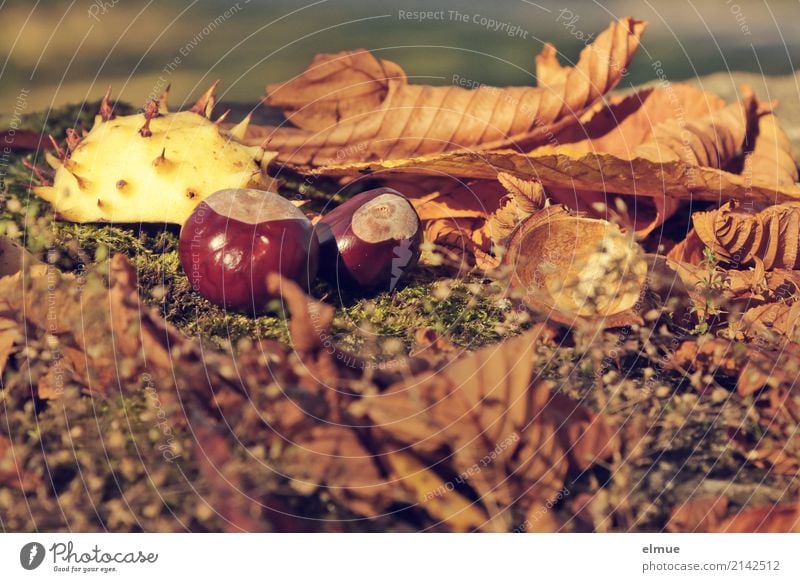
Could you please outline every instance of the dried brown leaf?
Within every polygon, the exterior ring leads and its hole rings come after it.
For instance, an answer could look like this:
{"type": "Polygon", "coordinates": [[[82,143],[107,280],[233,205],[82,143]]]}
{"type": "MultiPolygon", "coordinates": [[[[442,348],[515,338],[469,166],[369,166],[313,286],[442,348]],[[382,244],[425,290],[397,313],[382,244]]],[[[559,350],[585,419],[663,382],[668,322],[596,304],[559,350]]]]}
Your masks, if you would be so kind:
{"type": "Polygon", "coordinates": [[[380,107],[393,87],[407,84],[406,75],[400,66],[390,61],[378,59],[368,51],[363,49],[332,54],[318,54],[303,73],[286,82],[267,85],[266,104],[283,108],[285,114],[297,127],[308,129],[330,126],[352,118],[362,116],[380,107]]]}
{"type": "Polygon", "coordinates": [[[691,139],[685,149],[676,134],[680,121],[668,121],[656,127],[651,139],[623,153],[589,150],[580,145],[570,144],[540,147],[527,154],[511,150],[476,152],[456,151],[404,159],[331,165],[315,170],[321,174],[339,176],[373,172],[409,173],[419,175],[448,175],[464,179],[493,180],[500,171],[540,181],[548,191],[553,188],[564,188],[568,192],[603,192],[632,195],[657,199],[662,206],[662,219],[667,217],[671,203],[668,199],[722,201],[740,199],[769,204],[800,199],[800,186],[793,184],[778,185],[759,176],[750,177],[721,169],[742,144],[747,120],[747,103],[732,105],[692,124],[690,132],[691,139]]]}
{"type": "Polygon", "coordinates": [[[287,305],[291,316],[289,327],[293,347],[299,352],[304,354],[313,352],[322,345],[322,338],[333,320],[334,310],[331,306],[315,300],[308,296],[297,283],[273,273],[267,276],[267,286],[271,293],[281,296],[287,305]]]}
{"type": "Polygon", "coordinates": [[[754,99],[750,89],[745,87],[743,101],[713,112],[709,115],[689,122],[679,119],[671,119],[655,126],[651,138],[633,149],[631,160],[642,159],[661,163],[678,160],[683,161],[686,165],[717,169],[724,168],[735,156],[744,142],[748,128],[749,114],[754,99]]]}
{"type": "Polygon", "coordinates": [[[747,508],[733,515],[724,521],[715,531],[727,533],[800,533],[800,505],[794,503],[747,508]]]}
{"type": "Polygon", "coordinates": [[[433,471],[407,451],[398,450],[386,453],[386,459],[392,471],[392,476],[399,481],[400,485],[409,491],[414,501],[423,507],[432,518],[447,523],[448,531],[465,532],[479,529],[491,520],[479,504],[471,502],[454,490],[454,484],[446,482],[433,471]]]}
{"type": "Polygon", "coordinates": [[[631,158],[634,148],[653,139],[654,131],[662,124],[681,120],[688,122],[709,117],[726,106],[725,102],[717,96],[682,83],[673,83],[668,85],[642,88],[633,93],[609,98],[606,103],[599,103],[585,116],[580,125],[571,126],[556,134],[556,142],[582,152],[607,152],[631,158]]]}
{"type": "Polygon", "coordinates": [[[579,61],[574,68],[555,67],[553,47],[547,46],[538,63],[543,67],[542,86],[536,88],[512,87],[501,89],[483,86],[470,90],[460,87],[437,87],[409,84],[405,75],[395,63],[379,60],[365,50],[318,56],[306,72],[285,84],[268,86],[265,103],[283,108],[287,116],[300,129],[266,128],[250,141],[279,152],[278,161],[315,166],[333,163],[406,158],[458,149],[493,149],[544,141],[553,131],[575,122],[580,114],[595,103],[619,82],[639,43],[645,24],[628,17],[613,23],[582,51],[579,61]]]}
{"type": "Polygon", "coordinates": [[[728,499],[722,495],[715,497],[709,497],[690,499],[673,508],[666,527],[667,531],[677,533],[704,533],[716,530],[728,512],[728,499]]]}
{"type": "Polygon", "coordinates": [[[672,365],[683,371],[701,370],[713,375],[720,374],[736,380],[737,391],[742,397],[755,393],[766,387],[775,388],[782,385],[792,385],[800,373],[799,347],[795,344],[788,344],[777,349],[768,349],[760,346],[717,338],[707,339],[701,338],[697,340],[684,341],[671,355],[669,360],[672,365]]]}
{"type": "Polygon", "coordinates": [[[782,302],[775,302],[753,307],[745,312],[742,316],[742,325],[744,333],[751,337],[768,337],[773,334],[779,334],[792,341],[797,342],[800,338],[798,334],[798,325],[800,325],[800,301],[789,304],[782,302]]]}
{"type": "Polygon", "coordinates": [[[358,514],[371,516],[376,515],[391,503],[394,493],[390,484],[382,474],[372,453],[364,447],[355,431],[347,427],[341,426],[318,424],[296,438],[289,449],[284,453],[281,466],[291,480],[291,485],[301,493],[308,494],[321,488],[337,501],[358,514]]]}
{"type": "Polygon", "coordinates": [[[543,504],[562,487],[569,466],[586,467],[607,455],[614,446],[614,439],[603,421],[563,395],[553,395],[548,384],[535,379],[532,356],[543,330],[537,329],[512,340],[464,356],[435,372],[424,373],[396,385],[380,395],[355,405],[354,412],[366,414],[378,433],[408,446],[440,474],[446,468],[459,484],[469,487],[478,494],[482,506],[490,516],[492,530],[511,527],[506,509],[517,502],[525,510],[536,504],[543,504]]]}
{"type": "Polygon", "coordinates": [[[26,491],[32,490],[41,482],[37,476],[27,473],[24,468],[20,464],[22,460],[15,455],[12,442],[0,433],[0,486],[9,487],[26,491]]]}
{"type": "Polygon", "coordinates": [[[790,186],[799,181],[797,162],[793,158],[791,143],[771,108],[761,106],[761,110],[756,112],[757,117],[756,134],[753,138],[754,144],[752,150],[746,157],[742,174],[752,180],[763,183],[773,183],[779,186],[790,186]]]}
{"type": "Polygon", "coordinates": [[[756,260],[762,261],[765,269],[781,268],[792,269],[800,268],[799,246],[800,242],[800,203],[790,202],[767,207],[758,212],[753,212],[732,200],[716,210],[694,213],[693,221],[698,237],[721,258],[737,267],[741,265],[747,266],[755,264],[756,260]]]}
{"type": "Polygon", "coordinates": [[[474,232],[472,238],[484,252],[491,252],[494,245],[503,244],[517,226],[527,218],[544,208],[547,201],[543,186],[536,180],[525,180],[506,173],[499,173],[498,180],[509,193],[499,201],[499,206],[487,219],[483,226],[474,232]]]}
{"type": "Polygon", "coordinates": [[[677,243],[666,255],[669,260],[675,262],[685,263],[693,265],[699,265],[703,259],[703,252],[705,245],[693,228],[683,240],[677,243]]]}

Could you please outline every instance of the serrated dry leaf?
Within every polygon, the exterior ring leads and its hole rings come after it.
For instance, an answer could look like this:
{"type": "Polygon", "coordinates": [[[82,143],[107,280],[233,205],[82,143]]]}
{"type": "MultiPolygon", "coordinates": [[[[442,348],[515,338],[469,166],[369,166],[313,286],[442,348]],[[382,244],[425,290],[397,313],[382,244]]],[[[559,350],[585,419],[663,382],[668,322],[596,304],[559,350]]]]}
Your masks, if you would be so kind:
{"type": "Polygon", "coordinates": [[[434,244],[449,255],[449,266],[457,271],[476,263],[478,268],[486,270],[497,267],[500,260],[493,254],[496,247],[502,244],[518,223],[547,204],[543,186],[534,180],[524,180],[508,174],[500,173],[495,181],[476,181],[465,183],[453,180],[440,180],[435,191],[410,196],[423,224],[425,241],[434,244]]]}
{"type": "Polygon", "coordinates": [[[318,56],[306,72],[287,83],[268,86],[265,103],[283,108],[287,116],[299,129],[267,128],[249,141],[279,152],[278,160],[285,163],[316,166],[334,163],[405,158],[463,148],[490,149],[542,142],[554,131],[575,122],[580,114],[599,100],[620,81],[639,43],[645,24],[629,17],[613,23],[583,50],[576,66],[572,68],[554,67],[554,48],[547,46],[538,60],[543,69],[540,88],[512,87],[501,89],[483,86],[470,90],[458,86],[438,87],[410,84],[397,64],[379,60],[365,50],[318,56]]]}
{"type": "Polygon", "coordinates": [[[489,216],[482,227],[473,232],[472,238],[484,252],[491,252],[493,246],[504,243],[518,225],[529,217],[545,207],[547,199],[543,187],[537,180],[525,180],[506,173],[499,173],[498,180],[508,193],[500,200],[498,208],[489,216]]]}
{"type": "Polygon", "coordinates": [[[737,266],[742,265],[746,266],[753,265],[758,259],[762,262],[765,269],[781,268],[792,269],[800,268],[800,202],[790,202],[767,207],[755,213],[735,202],[730,201],[716,210],[693,213],[693,221],[697,235],[703,242],[721,258],[737,266]]]}

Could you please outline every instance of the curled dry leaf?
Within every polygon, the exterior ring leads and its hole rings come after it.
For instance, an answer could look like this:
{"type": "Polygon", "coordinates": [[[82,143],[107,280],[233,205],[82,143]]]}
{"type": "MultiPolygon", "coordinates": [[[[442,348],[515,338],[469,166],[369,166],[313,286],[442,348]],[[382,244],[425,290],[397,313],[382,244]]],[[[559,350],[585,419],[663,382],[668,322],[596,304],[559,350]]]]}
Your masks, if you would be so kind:
{"type": "Polygon", "coordinates": [[[698,237],[695,230],[691,229],[683,240],[677,243],[666,255],[669,260],[675,262],[684,263],[692,265],[699,265],[703,259],[703,252],[705,245],[702,240],[698,237]]]}
{"type": "Polygon", "coordinates": [[[604,102],[599,103],[583,116],[581,123],[564,129],[555,136],[557,144],[568,145],[577,152],[604,152],[615,153],[625,157],[631,157],[634,148],[653,139],[654,131],[662,124],[673,122],[681,115],[685,122],[706,118],[726,107],[726,102],[717,96],[684,84],[675,83],[642,88],[632,93],[621,95],[613,95],[604,102]]]}
{"type": "Polygon", "coordinates": [[[755,112],[758,117],[752,150],[746,157],[742,174],[751,180],[762,183],[773,183],[779,186],[790,186],[799,181],[797,162],[793,158],[791,144],[785,132],[770,107],[759,106],[759,111],[755,112]]]}
{"type": "Polygon", "coordinates": [[[334,163],[398,159],[465,148],[486,150],[541,142],[559,128],[577,121],[577,117],[621,81],[646,25],[629,17],[613,23],[583,50],[576,66],[568,69],[557,64],[553,47],[547,45],[537,60],[542,86],[497,88],[481,86],[472,90],[457,86],[443,87],[409,84],[405,73],[394,63],[378,59],[365,50],[318,56],[304,73],[286,83],[268,86],[265,103],[283,108],[286,115],[299,129],[264,128],[248,142],[279,151],[278,161],[299,165],[317,166],[334,163]]]}
{"type": "Polygon", "coordinates": [[[686,165],[708,168],[721,169],[735,156],[743,144],[748,128],[749,113],[754,99],[751,91],[746,87],[742,103],[734,103],[707,116],[688,122],[677,119],[671,119],[655,126],[651,138],[633,149],[631,158],[663,163],[678,160],[683,161],[686,165]]]}
{"type": "MultiPolygon", "coordinates": [[[[555,136],[552,145],[565,145],[576,155],[580,153],[612,153],[624,159],[635,159],[638,146],[656,148],[663,142],[665,146],[671,142],[668,137],[675,132],[674,123],[686,124],[694,121],[712,118],[713,114],[725,107],[724,101],[716,96],[683,84],[674,84],[667,87],[646,88],[622,97],[613,97],[606,103],[599,104],[584,116],[581,123],[564,129],[555,136]]],[[[588,216],[611,220],[643,239],[673,214],[681,201],[670,197],[656,196],[652,198],[617,195],[603,183],[598,183],[591,189],[572,187],[550,187],[549,192],[554,199],[575,210],[586,212],[588,216]]]]}
{"type": "MultiPolygon", "coordinates": [[[[755,330],[753,325],[759,311],[754,311],[750,316],[737,319],[739,315],[746,314],[751,310],[771,304],[792,304],[800,290],[800,272],[792,270],[778,269],[767,271],[763,268],[763,263],[757,262],[755,267],[746,270],[730,269],[715,266],[713,270],[718,287],[708,288],[709,271],[707,266],[695,264],[672,258],[667,258],[666,262],[680,280],[687,292],[689,302],[695,306],[695,311],[702,311],[709,300],[729,314],[727,322],[740,331],[755,330]]],[[[768,309],[765,313],[774,313],[774,317],[779,318],[780,308],[773,312],[768,309]]],[[[680,253],[671,253],[670,257],[680,256],[680,253]]],[[[764,323],[769,323],[772,316],[768,316],[764,323]]],[[[705,248],[701,241],[700,248],[705,248]]],[[[735,339],[743,339],[737,335],[735,339]]]]}
{"type": "Polygon", "coordinates": [[[676,116],[654,126],[651,131],[630,132],[647,141],[635,143],[624,141],[614,146],[614,138],[594,144],[599,139],[593,137],[587,141],[538,147],[527,154],[511,150],[474,152],[454,151],[411,158],[360,163],[338,163],[314,170],[319,174],[345,176],[361,173],[384,172],[455,176],[462,179],[494,180],[500,171],[540,181],[546,189],[561,188],[572,197],[599,192],[652,198],[659,203],[653,210],[665,219],[675,204],[668,199],[714,201],[740,199],[769,204],[800,199],[800,185],[788,183],[777,184],[763,172],[745,175],[724,170],[741,148],[752,120],[753,98],[745,94],[745,101],[712,111],[704,117],[688,120],[676,116]],[[684,146],[682,134],[684,124],[689,138],[684,146]]]}
{"type": "Polygon", "coordinates": [[[782,335],[787,339],[797,342],[800,338],[798,334],[798,325],[800,325],[800,301],[789,304],[782,302],[770,303],[754,307],[746,311],[742,317],[742,326],[749,337],[769,337],[770,333],[782,335]]]}
{"type": "Polygon", "coordinates": [[[647,274],[647,263],[639,247],[613,223],[574,215],[559,207],[550,207],[526,219],[513,234],[508,244],[505,263],[511,270],[511,283],[528,302],[572,316],[601,318],[620,314],[632,308],[638,302],[647,274]]]}
{"type": "Polygon", "coordinates": [[[693,222],[698,238],[721,258],[735,265],[750,266],[761,260],[765,269],[781,268],[792,269],[800,269],[800,259],[798,251],[800,244],[800,203],[789,202],[767,207],[758,212],[752,212],[732,200],[716,210],[694,213],[693,222]]]}

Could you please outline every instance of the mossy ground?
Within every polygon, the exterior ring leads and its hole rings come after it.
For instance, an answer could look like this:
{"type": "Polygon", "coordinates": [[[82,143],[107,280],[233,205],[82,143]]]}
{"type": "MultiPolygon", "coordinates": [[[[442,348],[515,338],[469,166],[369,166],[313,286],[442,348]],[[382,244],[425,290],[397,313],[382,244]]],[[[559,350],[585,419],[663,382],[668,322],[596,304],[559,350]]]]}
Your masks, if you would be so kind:
{"type": "MultiPolygon", "coordinates": [[[[172,225],[119,225],[77,224],[54,221],[51,207],[28,192],[28,185],[37,183],[30,170],[22,166],[22,157],[15,157],[9,166],[4,211],[0,218],[0,229],[23,242],[33,254],[43,259],[45,249],[55,250],[61,254],[57,264],[64,270],[85,269],[107,257],[109,253],[124,253],[137,267],[142,298],[148,303],[157,306],[168,320],[186,333],[218,343],[234,342],[243,337],[287,340],[285,320],[277,303],[266,315],[255,317],[229,312],[210,303],[193,291],[180,265],[178,250],[179,227],[172,225]]],[[[476,347],[502,338],[505,333],[498,333],[497,326],[506,319],[509,305],[499,299],[499,294],[491,291],[491,283],[478,279],[453,281],[447,293],[432,294],[433,287],[438,284],[434,275],[420,268],[393,293],[381,293],[368,297],[340,295],[324,283],[318,282],[313,293],[338,305],[334,329],[341,342],[358,346],[360,333],[366,330],[383,337],[396,337],[408,345],[416,329],[431,327],[447,335],[454,343],[476,347]]],[[[72,107],[52,112],[48,118],[38,114],[25,119],[25,126],[61,137],[68,127],[90,126],[96,103],[79,108],[72,107]]],[[[327,205],[342,200],[342,194],[325,191],[318,186],[310,193],[305,188],[302,195],[311,197],[312,205],[327,205]]],[[[303,184],[289,184],[284,194],[291,196],[296,193],[291,187],[303,184]]],[[[124,105],[116,105],[122,114],[132,109],[124,105]]],[[[28,161],[33,162],[33,155],[27,155],[28,161]]]]}
{"type": "MultiPolygon", "coordinates": [[[[571,498],[582,492],[604,491],[615,516],[604,525],[614,531],[663,529],[670,508],[690,495],[737,490],[732,504],[772,503],[796,495],[799,486],[790,476],[777,475],[747,464],[745,457],[728,445],[727,426],[739,426],[745,438],[761,439],[764,433],[752,419],[752,398],[741,398],[731,391],[731,378],[716,377],[714,398],[698,397],[699,379],[659,368],[654,378],[654,363],[666,353],[675,330],[658,319],[621,336],[619,330],[567,337],[556,347],[542,347],[536,358],[542,374],[558,381],[559,389],[598,410],[602,409],[631,440],[623,445],[624,455],[609,465],[570,477],[571,498]]],[[[176,465],[150,462],[160,454],[148,417],[152,412],[146,391],[101,401],[68,391],[57,404],[40,405],[7,382],[0,393],[17,455],[33,455],[49,480],[42,489],[21,499],[0,486],[1,530],[93,530],[107,528],[119,531],[219,530],[224,526],[212,508],[215,496],[207,490],[191,457],[176,465]]],[[[79,225],[54,221],[52,210],[28,191],[33,177],[17,155],[8,162],[0,216],[0,232],[19,240],[38,258],[57,252],[57,265],[66,271],[92,270],[113,253],[125,253],[138,270],[141,297],[185,333],[219,345],[235,345],[240,338],[270,338],[288,342],[286,320],[278,303],[270,313],[256,318],[223,311],[193,292],[177,258],[178,227],[158,225],[79,225]]],[[[454,344],[473,350],[521,332],[537,315],[513,309],[499,284],[473,276],[448,280],[421,266],[397,291],[368,297],[340,296],[320,282],[312,294],[337,306],[332,330],[340,346],[378,357],[410,351],[417,328],[432,328],[454,344]]],[[[310,529],[397,530],[424,528],[425,516],[412,509],[375,521],[355,520],[324,498],[283,495],[281,482],[272,485],[289,510],[315,519],[310,529]]],[[[61,136],[66,127],[89,125],[97,105],[89,105],[26,119],[27,127],[61,136]]],[[[236,451],[233,463],[258,463],[263,451],[236,451]]],[[[324,184],[313,193],[317,203],[326,201],[324,184]]]]}

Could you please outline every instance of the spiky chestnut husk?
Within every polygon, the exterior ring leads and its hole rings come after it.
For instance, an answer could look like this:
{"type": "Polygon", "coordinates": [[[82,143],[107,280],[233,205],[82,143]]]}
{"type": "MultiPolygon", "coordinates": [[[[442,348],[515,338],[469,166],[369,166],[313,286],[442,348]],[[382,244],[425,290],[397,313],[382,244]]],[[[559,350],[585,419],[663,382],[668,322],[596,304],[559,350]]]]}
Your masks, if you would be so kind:
{"type": "Polygon", "coordinates": [[[260,148],[241,145],[250,118],[227,131],[209,119],[214,102],[215,83],[190,111],[170,113],[166,105],[166,94],[158,101],[149,102],[142,114],[114,117],[107,93],[91,131],[81,138],[74,132],[69,133],[67,149],[56,148],[57,157],[47,154],[47,160],[56,171],[52,186],[34,188],[35,193],[52,204],[61,218],[76,222],[161,222],[182,224],[200,202],[212,193],[225,188],[266,187],[270,181],[263,170],[272,156],[260,148]]]}
{"type": "Polygon", "coordinates": [[[312,225],[301,211],[284,198],[274,193],[250,189],[227,189],[213,194],[200,203],[183,226],[180,234],[179,251],[180,260],[194,290],[217,305],[243,312],[254,314],[261,313],[269,301],[276,298],[268,290],[266,281],[268,273],[277,273],[298,283],[305,288],[316,275],[318,266],[318,242],[312,225]]]}
{"type": "Polygon", "coordinates": [[[322,217],[316,227],[320,243],[321,273],[332,285],[357,292],[362,289],[392,291],[403,276],[415,266],[419,258],[422,230],[418,215],[408,200],[401,193],[389,188],[379,188],[359,194],[322,217]]]}

